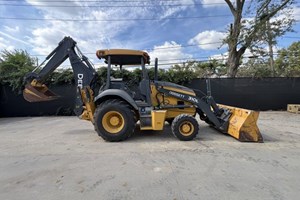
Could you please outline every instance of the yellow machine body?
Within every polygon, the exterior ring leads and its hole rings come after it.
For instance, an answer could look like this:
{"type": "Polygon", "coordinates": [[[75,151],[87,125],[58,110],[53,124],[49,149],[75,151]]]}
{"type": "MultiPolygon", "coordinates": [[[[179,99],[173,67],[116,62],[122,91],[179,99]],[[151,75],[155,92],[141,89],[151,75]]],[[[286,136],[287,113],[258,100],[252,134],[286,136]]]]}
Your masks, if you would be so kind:
{"type": "MultiPolygon", "coordinates": [[[[264,142],[258,128],[257,123],[259,112],[223,105],[217,105],[210,95],[203,97],[197,97],[193,90],[173,83],[158,81],[157,74],[158,62],[156,58],[156,77],[154,81],[150,81],[144,64],[150,64],[150,58],[148,53],[142,51],[118,49],[102,50],[98,50],[96,54],[99,59],[103,58],[108,65],[106,90],[113,89],[110,74],[111,65],[119,65],[121,70],[123,65],[141,65],[143,74],[140,89],[141,93],[146,91],[146,94],[142,94],[144,98],[136,99],[128,92],[124,94],[120,93],[118,95],[107,93],[107,97],[103,98],[101,101],[94,96],[94,86],[96,78],[96,71],[86,57],[81,56],[76,53],[81,51],[76,47],[76,43],[71,37],[66,37],[59,43],[58,47],[49,54],[46,60],[50,59],[42,70],[37,75],[34,71],[25,76],[27,83],[23,91],[23,95],[26,100],[30,102],[37,102],[54,100],[58,98],[56,94],[50,91],[41,81],[56,69],[65,59],[69,57],[74,73],[78,89],[81,99],[76,99],[76,115],[85,120],[91,121],[95,126],[98,135],[109,141],[119,141],[124,140],[131,136],[136,121],[140,120],[141,130],[163,130],[165,121],[172,122],[172,131],[178,139],[186,141],[194,138],[198,132],[198,123],[194,116],[198,113],[200,118],[220,131],[228,134],[240,141],[257,142],[264,142]],[[96,107],[101,105],[106,107],[109,111],[99,108],[99,112],[95,113],[96,107]],[[123,100],[128,102],[128,107],[123,105],[123,100]],[[114,99],[113,104],[109,104],[110,98],[114,99]],[[119,111],[113,109],[119,105],[119,111]],[[94,115],[98,121],[94,123],[94,115]],[[123,115],[120,109],[123,109],[125,115],[123,115]],[[102,117],[101,121],[96,117],[102,117]],[[125,125],[126,120],[129,125],[125,125]]],[[[123,89],[126,87],[122,87],[116,89],[123,89]]],[[[117,93],[117,90],[110,90],[117,93]]]]}
{"type": "Polygon", "coordinates": [[[163,130],[166,117],[166,115],[167,111],[165,110],[153,110],[152,112],[151,110],[152,126],[146,127],[148,126],[144,127],[141,127],[141,130],[163,130]]]}
{"type": "MultiPolygon", "coordinates": [[[[259,116],[259,112],[225,105],[218,104],[219,107],[228,109],[231,113],[230,117],[227,131],[221,130],[221,132],[225,132],[238,140],[242,142],[263,142],[263,138],[259,130],[257,125],[257,121],[259,116]]],[[[194,116],[196,113],[196,109],[192,103],[183,101],[184,105],[191,106],[184,108],[168,108],[160,110],[155,110],[151,111],[152,126],[140,127],[142,131],[143,130],[163,130],[164,128],[165,121],[169,119],[173,119],[177,116],[181,114],[188,114],[194,116]]],[[[94,97],[93,92],[89,87],[85,90],[81,90],[81,94],[82,100],[85,105],[84,110],[80,118],[86,120],[93,122],[94,120],[93,116],[95,111],[94,97]],[[88,96],[91,97],[93,98],[88,98],[88,96]]],[[[167,96],[163,96],[158,92],[153,84],[151,84],[151,98],[153,106],[157,106],[159,104],[162,106],[168,106],[177,105],[180,100],[175,97],[167,96]]],[[[195,96],[196,94],[189,91],[171,87],[166,87],[164,88],[178,92],[195,96]]]]}
{"type": "MultiPolygon", "coordinates": [[[[193,117],[196,113],[196,110],[194,106],[190,103],[188,102],[182,101],[174,97],[168,96],[163,96],[163,94],[159,93],[156,88],[154,84],[153,83],[150,85],[151,89],[151,100],[152,104],[154,107],[159,105],[162,106],[168,106],[171,108],[167,108],[159,110],[155,110],[151,111],[152,125],[152,126],[141,127],[141,130],[163,130],[165,122],[165,120],[172,119],[176,117],[181,114],[186,114],[193,115],[193,117]],[[170,107],[178,105],[178,101],[182,103],[184,104],[182,105],[187,105],[190,107],[184,108],[172,108],[170,107]]],[[[173,91],[191,95],[195,96],[196,94],[193,92],[188,91],[181,89],[173,87],[167,87],[167,86],[163,88],[165,88],[173,91]]]]}
{"type": "Polygon", "coordinates": [[[228,128],[226,133],[232,136],[238,140],[242,142],[263,142],[263,138],[261,134],[257,125],[257,121],[259,116],[259,112],[240,108],[218,104],[221,108],[224,108],[229,109],[232,114],[230,116],[228,128]]]}
{"type": "MultiPolygon", "coordinates": [[[[196,109],[193,105],[192,103],[180,100],[174,97],[170,96],[164,96],[160,93],[157,90],[154,84],[151,84],[151,97],[152,105],[155,106],[159,105],[165,106],[178,105],[178,102],[183,102],[185,106],[186,105],[190,106],[191,107],[183,108],[170,108],[166,109],[166,119],[172,119],[181,114],[186,114],[193,115],[193,117],[196,113],[196,109]]],[[[194,96],[196,96],[197,95],[193,92],[188,91],[177,88],[171,87],[165,87],[163,88],[168,89],[177,92],[194,96]]]]}
{"type": "MultiPolygon", "coordinates": [[[[180,100],[178,98],[164,95],[158,92],[154,84],[151,84],[151,100],[154,107],[158,105],[163,106],[168,106],[168,108],[151,111],[152,125],[153,126],[141,127],[141,130],[163,130],[165,121],[169,119],[173,119],[181,114],[188,114],[194,116],[196,115],[196,109],[192,103],[180,100]],[[182,108],[172,108],[172,105],[178,105],[179,102],[188,107],[182,108]]],[[[218,104],[219,107],[228,109],[231,113],[227,131],[221,130],[242,142],[263,142],[263,138],[257,125],[257,121],[259,116],[259,112],[225,105],[218,104]]],[[[27,101],[32,102],[49,101],[59,98],[56,94],[52,92],[44,85],[35,80],[32,81],[32,82],[26,85],[23,94],[24,97],[27,101]]],[[[83,112],[79,118],[90,121],[94,124],[94,114],[95,110],[94,95],[93,91],[88,87],[80,90],[83,105],[83,112]]],[[[189,95],[196,96],[194,92],[189,91],[179,88],[165,86],[166,89],[189,95]]]]}
{"type": "Polygon", "coordinates": [[[83,108],[84,109],[82,114],[78,117],[81,119],[87,120],[88,121],[92,121],[90,122],[94,123],[94,114],[96,107],[94,101],[94,94],[91,88],[89,87],[84,88],[86,89],[80,89],[81,99],[84,105],[83,108]]]}

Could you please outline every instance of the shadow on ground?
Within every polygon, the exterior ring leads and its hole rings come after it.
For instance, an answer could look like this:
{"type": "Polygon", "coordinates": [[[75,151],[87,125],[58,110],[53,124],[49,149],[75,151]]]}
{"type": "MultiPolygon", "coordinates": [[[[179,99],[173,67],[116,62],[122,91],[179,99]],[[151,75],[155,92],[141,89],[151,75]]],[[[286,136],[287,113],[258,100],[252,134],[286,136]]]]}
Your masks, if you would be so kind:
{"type": "MultiPolygon", "coordinates": [[[[141,131],[138,124],[137,126],[136,126],[134,135],[130,138],[129,137],[128,141],[140,141],[155,142],[159,140],[162,140],[167,141],[165,140],[173,141],[177,141],[178,139],[172,134],[171,127],[170,125],[166,124],[163,131],[141,131]]],[[[221,133],[214,129],[206,125],[202,126],[200,126],[200,128],[199,132],[197,136],[194,140],[207,141],[226,141],[230,140],[235,141],[235,139],[228,135],[221,133]]]]}
{"type": "Polygon", "coordinates": [[[17,123],[25,121],[32,121],[32,118],[25,117],[23,118],[18,117],[14,118],[0,118],[0,124],[2,125],[6,125],[14,123],[17,123]]]}

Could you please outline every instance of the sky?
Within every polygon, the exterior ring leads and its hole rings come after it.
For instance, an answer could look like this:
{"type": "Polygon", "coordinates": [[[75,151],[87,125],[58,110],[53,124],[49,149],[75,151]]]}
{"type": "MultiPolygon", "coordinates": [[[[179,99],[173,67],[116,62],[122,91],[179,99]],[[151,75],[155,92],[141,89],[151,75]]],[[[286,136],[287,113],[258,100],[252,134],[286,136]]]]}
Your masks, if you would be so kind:
{"type": "MultiPolygon", "coordinates": [[[[65,36],[70,36],[74,39],[81,50],[96,66],[102,65],[95,55],[96,50],[103,49],[121,48],[143,50],[149,53],[153,64],[156,56],[161,64],[168,65],[189,60],[207,60],[213,58],[217,58],[221,55],[226,55],[227,45],[222,45],[222,41],[227,34],[229,25],[233,20],[230,10],[223,0],[85,0],[81,1],[77,0],[0,0],[0,51],[19,49],[26,50],[30,55],[38,57],[40,63],[50,53],[65,36]]],[[[284,48],[295,42],[300,40],[300,22],[298,20],[293,28],[295,32],[289,33],[278,39],[277,49],[284,48]]],[[[300,6],[297,2],[293,9],[295,19],[300,20],[300,6]]],[[[68,67],[64,62],[63,67],[68,67]]]]}

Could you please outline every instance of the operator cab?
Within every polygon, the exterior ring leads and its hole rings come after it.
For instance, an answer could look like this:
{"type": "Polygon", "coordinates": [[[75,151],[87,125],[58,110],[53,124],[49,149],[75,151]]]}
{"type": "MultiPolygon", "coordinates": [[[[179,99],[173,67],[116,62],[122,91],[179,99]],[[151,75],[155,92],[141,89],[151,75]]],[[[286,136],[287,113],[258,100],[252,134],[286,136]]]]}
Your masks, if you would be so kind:
{"type": "Polygon", "coordinates": [[[99,59],[104,59],[104,61],[107,65],[107,75],[106,84],[99,90],[116,89],[120,89],[125,91],[133,96],[135,100],[141,100],[145,101],[149,105],[151,105],[150,88],[150,82],[146,68],[144,64],[150,64],[150,57],[147,53],[143,51],[124,49],[111,49],[107,50],[99,50],[95,53],[99,59]],[[113,65],[119,66],[121,71],[123,66],[131,66],[137,67],[142,66],[142,79],[139,85],[138,94],[133,95],[131,89],[128,88],[122,78],[116,78],[112,77],[111,69],[113,65]]]}

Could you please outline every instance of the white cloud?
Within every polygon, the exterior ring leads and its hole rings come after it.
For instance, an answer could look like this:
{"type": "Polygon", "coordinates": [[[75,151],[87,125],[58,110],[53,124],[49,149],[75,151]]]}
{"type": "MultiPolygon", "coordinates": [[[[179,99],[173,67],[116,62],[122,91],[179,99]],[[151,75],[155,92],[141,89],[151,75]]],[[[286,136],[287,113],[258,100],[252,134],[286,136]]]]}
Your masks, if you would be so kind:
{"type": "MultiPolygon", "coordinates": [[[[32,30],[32,36],[29,37],[31,42],[34,46],[33,51],[40,54],[47,54],[53,50],[57,45],[60,40],[65,36],[70,36],[74,38],[77,42],[78,46],[82,49],[83,52],[95,52],[99,48],[109,47],[115,44],[114,43],[113,38],[124,31],[129,26],[133,23],[131,22],[122,21],[118,22],[109,22],[101,21],[97,22],[93,21],[50,21],[44,26],[32,30]]],[[[84,17],[85,19],[89,19],[93,20],[98,19],[108,19],[109,17],[108,12],[96,11],[91,11],[88,16],[84,17]]],[[[111,11],[112,15],[116,11],[111,11]]]]}
{"type": "Polygon", "coordinates": [[[184,62],[187,60],[192,59],[192,55],[188,54],[183,52],[183,49],[181,45],[173,41],[167,41],[162,45],[154,46],[153,51],[149,52],[149,54],[151,58],[151,64],[155,64],[154,63],[155,58],[158,58],[158,63],[160,64],[179,63],[184,62]]]}
{"type": "Polygon", "coordinates": [[[160,19],[163,19],[171,16],[179,12],[188,8],[193,8],[189,6],[183,6],[186,5],[191,5],[196,3],[192,0],[181,0],[179,1],[175,1],[177,2],[172,4],[180,5],[184,5],[182,6],[177,6],[179,7],[171,6],[162,6],[165,5],[169,5],[170,3],[170,1],[163,2],[163,1],[160,2],[161,8],[161,12],[163,13],[160,17],[160,19]]]}
{"type": "MultiPolygon", "coordinates": [[[[209,57],[209,60],[218,60],[224,64],[227,62],[228,56],[228,52],[226,52],[222,54],[216,54],[209,57]]],[[[259,55],[254,54],[248,49],[246,49],[245,53],[243,55],[243,63],[247,62],[250,56],[251,57],[258,57],[259,55]]],[[[277,48],[274,48],[274,53],[277,52],[277,48]]],[[[267,47],[266,50],[267,52],[267,47]]]]}
{"type": "Polygon", "coordinates": [[[0,37],[0,50],[5,50],[12,51],[16,48],[14,46],[10,44],[10,43],[7,39],[0,37]]]}
{"type": "Polygon", "coordinates": [[[279,20],[283,20],[290,16],[295,20],[300,20],[300,7],[291,7],[290,9],[286,9],[279,11],[276,17],[271,18],[271,22],[279,20]]]}
{"type": "MultiPolygon", "coordinates": [[[[178,13],[187,7],[158,6],[152,7],[135,7],[127,9],[115,7],[111,8],[110,7],[100,8],[94,7],[86,8],[87,5],[95,6],[95,5],[99,6],[101,4],[82,1],[78,1],[69,3],[63,2],[46,2],[41,1],[27,0],[27,2],[40,11],[44,19],[76,19],[76,21],[44,21],[44,24],[32,30],[30,35],[27,36],[30,42],[33,46],[32,50],[34,53],[47,55],[55,48],[60,40],[65,36],[70,36],[75,39],[82,52],[96,52],[97,49],[110,48],[132,48],[137,43],[131,43],[128,41],[123,41],[118,38],[128,31],[132,27],[142,22],[130,20],[126,21],[108,21],[114,19],[131,19],[154,18],[158,18],[162,19],[178,13]],[[84,8],[70,7],[53,7],[49,8],[45,7],[38,7],[41,5],[53,5],[76,6],[80,5],[84,8]],[[93,21],[79,21],[81,20],[95,20],[93,21]]],[[[194,0],[180,0],[178,4],[192,4],[194,0]]],[[[126,2],[126,5],[137,5],[137,2],[126,2]]],[[[118,3],[106,2],[105,5],[119,5],[118,3]]],[[[166,4],[170,4],[170,2],[161,2],[162,5],[166,4]]]]}
{"type": "Polygon", "coordinates": [[[0,30],[0,35],[2,35],[10,39],[18,42],[21,43],[28,45],[32,45],[26,41],[25,41],[21,39],[19,39],[15,37],[10,34],[5,33],[1,31],[0,30]]]}
{"type": "Polygon", "coordinates": [[[226,52],[222,54],[216,54],[209,57],[209,60],[217,60],[221,63],[225,64],[227,60],[228,56],[228,52],[226,52]]]}
{"type": "Polygon", "coordinates": [[[206,8],[211,8],[219,6],[225,6],[227,5],[224,0],[201,0],[202,4],[203,2],[203,7],[206,8]]]}
{"type": "Polygon", "coordinates": [[[83,8],[77,7],[73,7],[82,5],[79,2],[75,1],[72,2],[72,1],[65,2],[61,1],[62,2],[56,1],[53,2],[49,1],[42,1],[30,0],[26,0],[27,2],[28,3],[45,13],[47,13],[54,17],[56,16],[57,18],[61,16],[67,17],[68,16],[74,16],[79,15],[82,9],[83,8]],[[60,6],[66,6],[64,7],[58,7],[60,6]],[[53,6],[55,7],[50,7],[53,6]]]}
{"type": "MultiPolygon", "coordinates": [[[[151,21],[136,21],[132,20],[122,21],[114,21],[114,19],[133,19],[154,18],[161,19],[160,24],[169,22],[163,19],[174,16],[175,17],[180,15],[182,11],[194,8],[190,6],[166,6],[173,3],[165,1],[161,1],[156,4],[152,2],[108,2],[75,1],[68,2],[60,1],[46,1],[26,0],[26,3],[32,6],[32,10],[27,10],[28,18],[55,19],[70,19],[70,21],[55,21],[47,20],[16,24],[11,24],[5,23],[0,29],[0,35],[4,38],[9,41],[12,45],[2,42],[0,48],[5,48],[15,46],[20,48],[24,48],[33,55],[45,55],[38,58],[42,59],[52,51],[57,46],[59,41],[65,36],[70,36],[75,39],[82,52],[94,53],[97,49],[112,48],[141,48],[142,44],[148,44],[153,42],[152,38],[146,36],[140,37],[139,41],[134,38],[136,34],[130,32],[138,26],[144,25],[149,26],[153,25],[151,21]],[[106,7],[109,6],[119,6],[133,6],[125,9],[121,7],[106,7]],[[147,7],[148,3],[152,6],[147,7]]],[[[192,0],[180,0],[173,4],[193,4],[198,1],[192,0]]],[[[95,54],[87,55],[91,60],[95,59],[95,62],[100,62],[96,59],[95,54]]]]}
{"type": "Polygon", "coordinates": [[[34,46],[32,50],[37,53],[41,55],[42,54],[48,55],[57,45],[60,40],[65,36],[68,34],[61,30],[65,30],[63,29],[59,29],[49,26],[51,27],[42,28],[38,28],[32,31],[33,38],[32,36],[29,40],[33,45],[34,46]]]}
{"type": "Polygon", "coordinates": [[[220,48],[222,44],[222,40],[226,37],[226,34],[221,32],[218,32],[214,30],[210,30],[212,31],[207,31],[201,32],[198,34],[193,38],[188,41],[188,44],[194,45],[198,45],[199,48],[206,50],[210,50],[220,48]]]}
{"type": "MultiPolygon", "coordinates": [[[[244,54],[243,53],[242,63],[246,63],[249,59],[250,58],[263,59],[263,57],[262,57],[258,54],[253,53],[248,49],[247,48],[244,54]]],[[[214,59],[219,61],[220,62],[224,64],[226,64],[228,57],[228,52],[226,52],[222,54],[216,54],[209,57],[209,60],[214,60],[214,59]]],[[[273,53],[275,54],[281,49],[275,46],[273,48],[273,53]]],[[[266,47],[264,48],[265,52],[268,52],[268,47],[266,47]]],[[[267,58],[266,56],[265,58],[267,58]]]]}
{"type": "Polygon", "coordinates": [[[293,7],[292,16],[293,16],[295,20],[300,20],[300,7],[293,7]]]}
{"type": "Polygon", "coordinates": [[[20,31],[19,26],[12,27],[6,26],[4,26],[5,31],[11,33],[18,33],[20,31]]]}

